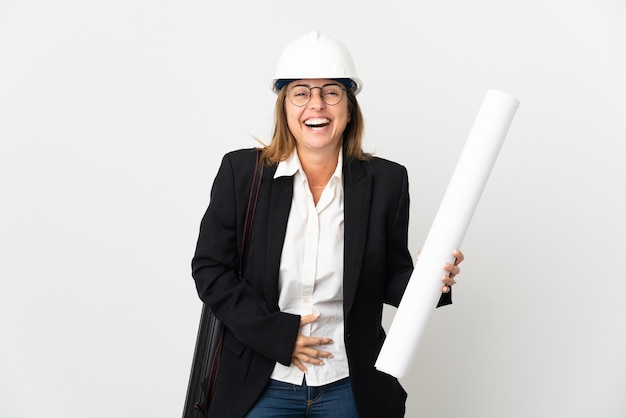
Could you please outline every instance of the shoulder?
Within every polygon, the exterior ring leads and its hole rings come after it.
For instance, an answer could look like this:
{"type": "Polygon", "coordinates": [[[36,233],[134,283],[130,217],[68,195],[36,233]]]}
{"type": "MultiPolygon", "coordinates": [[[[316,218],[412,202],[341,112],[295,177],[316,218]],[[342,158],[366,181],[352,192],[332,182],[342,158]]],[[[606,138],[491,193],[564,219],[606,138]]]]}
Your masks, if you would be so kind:
{"type": "Polygon", "coordinates": [[[369,175],[377,177],[379,176],[392,178],[407,177],[407,171],[404,166],[396,162],[380,157],[372,157],[367,160],[349,162],[347,166],[356,166],[363,170],[369,175]]]}
{"type": "Polygon", "coordinates": [[[244,149],[240,149],[228,152],[223,155],[220,168],[220,171],[231,172],[234,177],[241,175],[247,176],[247,175],[255,170],[257,158],[257,148],[248,148],[244,149]]]}
{"type": "Polygon", "coordinates": [[[406,171],[406,168],[402,165],[396,162],[380,157],[372,157],[369,162],[373,168],[377,170],[389,170],[395,172],[401,172],[406,171]]]}
{"type": "Polygon", "coordinates": [[[240,149],[231,151],[227,153],[223,156],[223,161],[228,161],[234,165],[242,164],[246,164],[256,159],[256,154],[257,148],[246,148],[244,149],[240,149]]]}
{"type": "Polygon", "coordinates": [[[218,171],[213,183],[213,189],[229,190],[233,187],[238,190],[248,184],[255,170],[256,162],[256,148],[250,148],[248,149],[241,149],[228,152],[223,155],[218,171]]]}
{"type": "Polygon", "coordinates": [[[244,149],[240,149],[228,152],[223,155],[222,161],[215,181],[221,181],[231,185],[237,192],[251,189],[250,185],[255,177],[261,174],[264,182],[271,179],[276,169],[276,166],[268,166],[264,164],[258,159],[261,155],[262,148],[248,148],[244,149]]]}

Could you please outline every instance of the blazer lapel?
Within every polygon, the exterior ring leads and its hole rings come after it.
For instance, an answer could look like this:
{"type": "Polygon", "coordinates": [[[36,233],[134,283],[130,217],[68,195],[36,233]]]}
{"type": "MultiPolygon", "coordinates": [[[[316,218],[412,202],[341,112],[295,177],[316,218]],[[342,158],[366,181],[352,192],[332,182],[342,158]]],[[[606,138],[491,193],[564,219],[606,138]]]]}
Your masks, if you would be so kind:
{"type": "Polygon", "coordinates": [[[270,200],[268,208],[268,222],[266,255],[266,278],[264,286],[268,301],[277,306],[278,300],[278,277],[280,265],[280,261],[293,194],[293,177],[280,177],[273,180],[274,170],[272,170],[271,177],[268,179],[272,186],[270,190],[270,200]]]}
{"type": "Polygon", "coordinates": [[[346,317],[352,306],[359,280],[366,242],[371,193],[371,178],[366,171],[363,162],[348,162],[344,160],[344,262],[343,292],[344,300],[344,310],[346,317]]]}

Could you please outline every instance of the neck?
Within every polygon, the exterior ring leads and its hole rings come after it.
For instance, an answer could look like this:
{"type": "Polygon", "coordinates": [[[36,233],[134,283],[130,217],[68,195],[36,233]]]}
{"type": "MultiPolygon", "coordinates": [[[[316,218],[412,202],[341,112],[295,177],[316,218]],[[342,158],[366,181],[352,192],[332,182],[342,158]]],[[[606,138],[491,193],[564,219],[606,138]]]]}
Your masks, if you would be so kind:
{"type": "Polygon", "coordinates": [[[324,187],[332,176],[337,166],[340,148],[323,154],[302,152],[301,150],[297,150],[299,159],[311,187],[324,187]]]}

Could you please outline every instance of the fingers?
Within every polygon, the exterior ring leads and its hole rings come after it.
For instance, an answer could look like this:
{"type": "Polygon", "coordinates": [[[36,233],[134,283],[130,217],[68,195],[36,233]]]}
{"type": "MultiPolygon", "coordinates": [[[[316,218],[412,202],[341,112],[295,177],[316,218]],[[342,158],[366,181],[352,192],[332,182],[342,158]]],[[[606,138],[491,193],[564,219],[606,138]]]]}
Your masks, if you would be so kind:
{"type": "Polygon", "coordinates": [[[306,373],[308,372],[308,368],[304,365],[306,363],[319,366],[324,365],[324,361],[320,358],[330,358],[333,356],[329,353],[324,351],[319,350],[315,350],[309,354],[302,352],[294,353],[292,356],[292,363],[302,371],[306,373]]]}
{"type": "Polygon", "coordinates": [[[453,256],[454,256],[456,260],[454,264],[457,265],[460,263],[464,260],[464,254],[459,250],[457,249],[453,251],[453,256]]]}
{"type": "MultiPolygon", "coordinates": [[[[333,342],[332,338],[320,337],[311,337],[299,334],[296,341],[296,347],[314,346],[332,344],[333,342]]],[[[314,313],[306,315],[301,316],[300,327],[311,323],[317,320],[320,316],[319,312],[314,312],[314,313]]]]}
{"type": "Polygon", "coordinates": [[[301,334],[297,336],[295,347],[297,348],[300,347],[304,348],[305,347],[319,346],[331,344],[334,342],[331,338],[323,337],[309,337],[301,334]]]}
{"type": "Polygon", "coordinates": [[[455,258],[454,264],[446,263],[444,265],[444,270],[449,274],[442,276],[442,281],[444,285],[441,292],[446,293],[450,292],[451,288],[456,282],[455,278],[461,271],[457,264],[461,263],[464,259],[464,254],[458,249],[453,251],[453,255],[455,258]]]}
{"type": "Polygon", "coordinates": [[[308,373],[308,370],[304,365],[297,357],[292,357],[292,363],[300,370],[305,373],[308,373]]]}
{"type": "MultiPolygon", "coordinates": [[[[311,337],[300,334],[297,337],[292,356],[292,363],[302,371],[306,373],[308,370],[304,363],[316,365],[323,365],[324,363],[323,358],[332,358],[332,353],[322,350],[317,347],[328,345],[333,343],[332,338],[322,337],[311,337]]],[[[301,317],[301,326],[311,323],[319,318],[319,313],[314,313],[301,317]]]]}
{"type": "Polygon", "coordinates": [[[452,286],[456,283],[455,276],[460,273],[460,267],[446,263],[444,266],[444,270],[449,274],[443,275],[441,279],[444,285],[441,292],[446,293],[450,292],[452,286]]]}
{"type": "Polygon", "coordinates": [[[455,258],[454,264],[446,263],[444,265],[444,270],[448,272],[449,277],[452,278],[460,273],[460,267],[457,266],[464,260],[464,256],[462,252],[458,249],[453,251],[453,255],[455,258]]]}
{"type": "Polygon", "coordinates": [[[321,350],[316,347],[332,344],[333,342],[332,338],[320,337],[310,337],[299,334],[297,338],[294,349],[294,355],[301,354],[313,358],[323,357],[327,358],[332,357],[332,354],[326,351],[321,350]]]}
{"type": "Polygon", "coordinates": [[[451,279],[447,276],[443,276],[442,279],[443,284],[444,282],[444,286],[442,287],[442,291],[443,293],[447,293],[450,292],[452,285],[453,285],[457,282],[453,279],[451,279]]]}
{"type": "Polygon", "coordinates": [[[461,269],[456,265],[445,263],[443,269],[448,273],[446,277],[454,278],[454,277],[460,273],[461,269]]]}
{"type": "Polygon", "coordinates": [[[313,345],[319,346],[320,345],[331,344],[332,340],[328,338],[319,338],[307,337],[299,335],[292,356],[292,363],[302,371],[306,373],[308,370],[304,363],[315,365],[324,365],[323,358],[333,358],[332,353],[314,347],[313,345]]]}
{"type": "Polygon", "coordinates": [[[333,357],[331,353],[320,349],[309,347],[300,348],[296,348],[292,356],[293,357],[297,358],[300,362],[304,362],[317,365],[323,365],[324,363],[323,359],[333,357]]]}

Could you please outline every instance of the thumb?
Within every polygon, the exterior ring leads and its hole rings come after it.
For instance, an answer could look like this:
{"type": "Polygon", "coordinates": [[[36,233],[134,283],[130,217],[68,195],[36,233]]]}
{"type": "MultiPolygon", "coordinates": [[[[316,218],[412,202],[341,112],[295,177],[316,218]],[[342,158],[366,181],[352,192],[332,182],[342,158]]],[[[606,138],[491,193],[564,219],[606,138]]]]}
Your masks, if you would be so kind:
{"type": "Polygon", "coordinates": [[[317,320],[320,316],[319,312],[315,312],[310,314],[302,316],[301,319],[300,324],[301,326],[304,325],[311,323],[317,320]]]}

